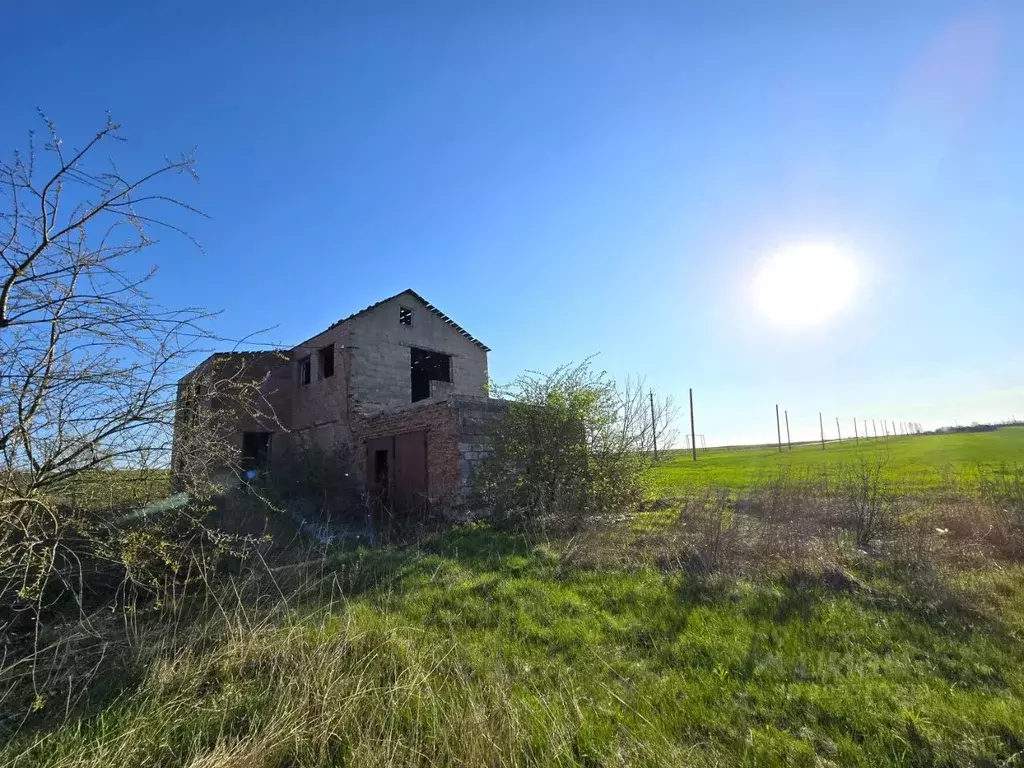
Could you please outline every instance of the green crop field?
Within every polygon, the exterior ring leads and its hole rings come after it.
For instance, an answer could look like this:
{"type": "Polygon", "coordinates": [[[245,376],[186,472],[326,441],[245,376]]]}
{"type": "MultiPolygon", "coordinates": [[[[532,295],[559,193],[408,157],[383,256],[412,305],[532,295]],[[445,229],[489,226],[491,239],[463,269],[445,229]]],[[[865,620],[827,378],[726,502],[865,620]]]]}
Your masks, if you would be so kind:
{"type": "Polygon", "coordinates": [[[989,432],[925,435],[827,443],[824,451],[819,443],[794,445],[792,449],[756,448],[713,449],[698,452],[698,461],[694,462],[689,451],[673,451],[655,470],[655,485],[666,491],[711,485],[739,489],[746,488],[785,469],[803,473],[815,473],[857,463],[864,459],[884,461],[886,470],[906,482],[908,487],[937,487],[945,477],[970,475],[980,469],[995,469],[1024,463],[1024,427],[1008,427],[989,432]]]}

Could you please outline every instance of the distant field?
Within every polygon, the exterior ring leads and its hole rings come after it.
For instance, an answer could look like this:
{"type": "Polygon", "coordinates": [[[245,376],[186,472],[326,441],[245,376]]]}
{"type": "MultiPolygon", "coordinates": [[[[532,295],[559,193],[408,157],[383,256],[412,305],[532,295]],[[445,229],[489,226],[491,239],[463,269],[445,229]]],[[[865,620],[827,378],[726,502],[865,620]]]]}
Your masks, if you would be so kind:
{"type": "Polygon", "coordinates": [[[949,474],[962,476],[982,468],[997,468],[1004,465],[1024,464],[1024,427],[1008,427],[991,432],[895,437],[827,444],[823,452],[819,444],[804,444],[779,453],[777,449],[712,449],[698,452],[698,461],[694,463],[688,451],[675,451],[655,469],[657,486],[665,490],[710,485],[734,488],[745,488],[785,468],[801,472],[815,472],[878,457],[886,460],[886,469],[912,486],[935,487],[949,474]]]}

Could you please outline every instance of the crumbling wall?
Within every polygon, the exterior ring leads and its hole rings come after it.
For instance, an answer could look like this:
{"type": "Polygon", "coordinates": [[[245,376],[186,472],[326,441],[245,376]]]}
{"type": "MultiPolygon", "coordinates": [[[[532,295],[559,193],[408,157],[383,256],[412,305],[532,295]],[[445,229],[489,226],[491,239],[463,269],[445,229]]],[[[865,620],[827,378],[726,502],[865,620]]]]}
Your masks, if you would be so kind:
{"type": "Polygon", "coordinates": [[[425,430],[427,437],[427,458],[428,492],[432,504],[448,507],[463,505],[470,500],[474,471],[489,452],[491,431],[507,411],[507,403],[499,400],[453,396],[444,401],[437,402],[429,400],[381,412],[355,422],[356,442],[356,464],[361,477],[366,478],[366,443],[372,439],[425,430]]]}
{"type": "MultiPolygon", "coordinates": [[[[178,382],[171,462],[172,484],[177,488],[180,478],[176,476],[186,468],[180,463],[188,459],[204,464],[203,457],[182,455],[201,449],[202,438],[183,452],[181,445],[191,409],[198,408],[215,410],[220,416],[216,421],[219,434],[204,436],[225,448],[241,452],[244,432],[271,432],[271,460],[286,453],[289,447],[282,431],[282,425],[287,425],[292,417],[291,368],[287,353],[277,351],[258,352],[216,353],[205,360],[178,382]],[[233,400],[236,386],[259,381],[261,400],[245,406],[233,400]]],[[[210,466],[205,470],[215,473],[225,470],[226,466],[210,466]]]]}
{"type": "Polygon", "coordinates": [[[508,405],[506,401],[487,398],[453,399],[452,406],[455,412],[455,426],[458,437],[458,481],[457,500],[463,504],[470,500],[475,473],[480,464],[487,456],[490,450],[492,433],[496,425],[507,413],[508,405]]]}

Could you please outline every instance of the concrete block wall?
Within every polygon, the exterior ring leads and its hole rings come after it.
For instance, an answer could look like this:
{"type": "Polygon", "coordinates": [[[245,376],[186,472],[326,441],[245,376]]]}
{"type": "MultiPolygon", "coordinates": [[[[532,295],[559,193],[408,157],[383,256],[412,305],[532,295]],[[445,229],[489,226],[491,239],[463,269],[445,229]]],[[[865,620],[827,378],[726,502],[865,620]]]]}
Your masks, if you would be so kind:
{"type": "Polygon", "coordinates": [[[345,325],[350,335],[349,343],[352,348],[350,382],[353,411],[368,414],[411,403],[411,346],[451,355],[451,385],[437,389],[439,397],[455,394],[481,397],[486,394],[487,376],[487,354],[485,349],[459,332],[410,294],[402,294],[364,313],[348,320],[345,325]],[[399,324],[400,307],[407,307],[413,311],[412,326],[399,324]]]}
{"type": "Polygon", "coordinates": [[[505,401],[485,398],[453,398],[451,405],[454,412],[454,422],[458,440],[457,444],[458,456],[457,500],[463,503],[467,502],[471,493],[475,473],[480,464],[489,455],[493,430],[499,421],[506,415],[508,406],[505,401]]]}

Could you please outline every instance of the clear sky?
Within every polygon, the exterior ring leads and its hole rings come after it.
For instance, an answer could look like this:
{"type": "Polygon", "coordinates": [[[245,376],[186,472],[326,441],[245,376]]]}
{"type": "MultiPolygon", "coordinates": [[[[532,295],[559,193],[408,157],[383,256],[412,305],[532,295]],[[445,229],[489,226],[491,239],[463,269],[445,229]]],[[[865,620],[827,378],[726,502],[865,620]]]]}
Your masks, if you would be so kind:
{"type": "MultiPolygon", "coordinates": [[[[0,146],[6,154],[23,144],[41,106],[73,146],[100,127],[108,108],[130,140],[117,157],[140,167],[196,145],[202,182],[179,190],[211,219],[184,221],[206,253],[171,238],[149,253],[161,267],[153,290],[163,302],[223,309],[215,330],[232,338],[275,325],[266,339],[296,343],[356,309],[411,286],[490,346],[494,380],[600,353],[595,362],[615,374],[644,373],[656,392],[684,398],[695,388],[698,430],[714,443],[774,440],[774,403],[789,409],[795,438],[816,436],[819,409],[834,431],[834,417],[917,420],[927,426],[1024,415],[1024,3],[928,0],[821,2],[372,2],[17,3],[4,8],[0,54],[0,146]],[[751,285],[768,255],[805,242],[827,243],[853,259],[859,277],[841,312],[800,328],[774,322],[751,296],[751,285]]],[[[820,283],[782,304],[823,303],[820,283]]]]}

